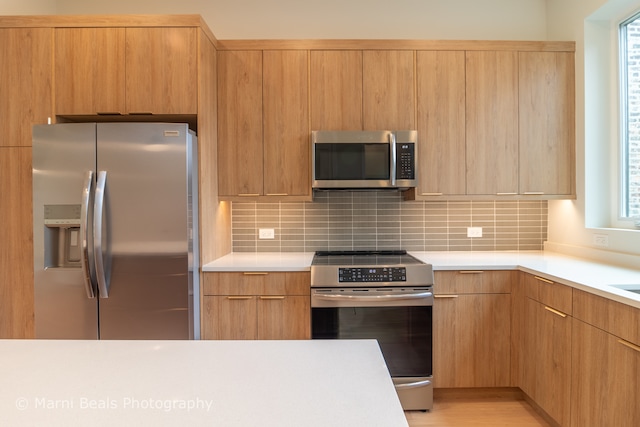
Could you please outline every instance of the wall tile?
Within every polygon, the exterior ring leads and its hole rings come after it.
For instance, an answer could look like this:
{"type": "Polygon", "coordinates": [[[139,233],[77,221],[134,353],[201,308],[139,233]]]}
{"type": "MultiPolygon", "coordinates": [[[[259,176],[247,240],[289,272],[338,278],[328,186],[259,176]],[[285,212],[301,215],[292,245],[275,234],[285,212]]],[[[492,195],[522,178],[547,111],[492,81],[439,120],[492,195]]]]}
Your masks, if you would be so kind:
{"type": "Polygon", "coordinates": [[[403,201],[401,193],[392,191],[328,191],[315,193],[314,202],[283,202],[275,203],[233,202],[232,207],[232,230],[233,250],[237,252],[293,252],[323,250],[400,249],[419,251],[482,251],[505,250],[541,250],[547,237],[547,201],[465,201],[427,202],[403,201]],[[275,239],[258,240],[258,228],[273,228],[276,234],[275,239]],[[483,227],[483,236],[479,238],[467,238],[467,227],[483,227]]]}

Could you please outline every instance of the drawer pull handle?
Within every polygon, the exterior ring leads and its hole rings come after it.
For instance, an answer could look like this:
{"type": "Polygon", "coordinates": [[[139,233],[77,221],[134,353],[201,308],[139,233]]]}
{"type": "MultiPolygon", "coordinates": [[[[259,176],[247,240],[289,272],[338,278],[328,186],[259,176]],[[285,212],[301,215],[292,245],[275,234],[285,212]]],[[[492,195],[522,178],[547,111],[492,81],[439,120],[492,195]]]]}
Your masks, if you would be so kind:
{"type": "Polygon", "coordinates": [[[542,191],[528,191],[524,192],[524,195],[542,195],[546,194],[542,191]]]}
{"type": "Polygon", "coordinates": [[[485,271],[475,270],[462,270],[464,271],[459,271],[460,274],[481,274],[485,271]]]}
{"type": "Polygon", "coordinates": [[[288,193],[268,193],[265,195],[270,196],[288,196],[288,193]]]}
{"type": "Polygon", "coordinates": [[[285,296],[260,296],[259,298],[262,300],[284,300],[285,298],[285,296]]]}
{"type": "Polygon", "coordinates": [[[248,300],[254,298],[251,296],[227,296],[227,299],[230,300],[248,300]]]}
{"type": "Polygon", "coordinates": [[[631,343],[621,339],[619,339],[618,342],[623,345],[629,348],[638,352],[640,352],[640,346],[635,345],[631,343]]]}
{"type": "Polygon", "coordinates": [[[566,314],[554,309],[547,306],[544,306],[545,310],[549,311],[563,318],[566,318],[567,316],[567,314],[566,314]]]}
{"type": "Polygon", "coordinates": [[[441,196],[444,194],[441,192],[425,192],[421,193],[421,196],[441,196]]]}
{"type": "Polygon", "coordinates": [[[250,276],[260,276],[267,275],[270,273],[266,272],[243,272],[243,275],[250,276]]]}
{"type": "Polygon", "coordinates": [[[434,295],[434,298],[449,298],[449,299],[453,298],[457,298],[459,296],[456,294],[443,294],[441,295],[434,295]]]}
{"type": "Polygon", "coordinates": [[[495,194],[499,196],[509,196],[516,195],[519,193],[513,192],[499,192],[495,194]]]}
{"type": "Polygon", "coordinates": [[[550,284],[554,284],[555,282],[549,280],[538,276],[534,276],[534,278],[540,281],[550,284]]]}
{"type": "Polygon", "coordinates": [[[261,195],[257,193],[256,193],[239,193],[238,196],[243,197],[256,197],[261,195]]]}

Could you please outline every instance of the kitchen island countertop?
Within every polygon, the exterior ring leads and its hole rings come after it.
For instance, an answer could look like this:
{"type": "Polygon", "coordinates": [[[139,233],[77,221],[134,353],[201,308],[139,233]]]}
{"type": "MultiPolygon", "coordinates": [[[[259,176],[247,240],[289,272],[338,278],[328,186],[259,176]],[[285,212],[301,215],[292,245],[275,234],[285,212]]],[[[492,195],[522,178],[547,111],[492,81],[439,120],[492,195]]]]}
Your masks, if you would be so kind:
{"type": "Polygon", "coordinates": [[[84,425],[101,426],[306,426],[407,426],[406,419],[376,340],[224,341],[93,341],[51,340],[0,340],[0,425],[13,426],[39,425],[56,426],[84,425]]]}

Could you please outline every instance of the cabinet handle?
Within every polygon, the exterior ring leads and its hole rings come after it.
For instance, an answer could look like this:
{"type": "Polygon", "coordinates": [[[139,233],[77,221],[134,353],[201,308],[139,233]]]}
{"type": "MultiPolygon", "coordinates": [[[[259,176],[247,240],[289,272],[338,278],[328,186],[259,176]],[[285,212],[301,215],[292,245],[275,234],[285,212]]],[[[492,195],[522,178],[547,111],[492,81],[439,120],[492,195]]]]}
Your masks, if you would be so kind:
{"type": "Polygon", "coordinates": [[[243,197],[256,197],[261,195],[257,193],[256,193],[239,193],[238,196],[243,197]]]}
{"type": "Polygon", "coordinates": [[[441,192],[425,192],[420,194],[423,196],[441,196],[444,194],[441,192]]]}
{"type": "Polygon", "coordinates": [[[623,345],[629,348],[638,352],[640,352],[640,346],[635,345],[631,343],[621,339],[618,339],[618,342],[623,345]]]}
{"type": "Polygon", "coordinates": [[[251,296],[227,296],[227,299],[230,300],[248,300],[254,298],[251,296]]]}
{"type": "Polygon", "coordinates": [[[555,282],[549,280],[538,276],[534,276],[534,278],[540,281],[550,284],[554,284],[555,282]]]}
{"type": "Polygon", "coordinates": [[[97,112],[96,114],[100,116],[119,116],[123,114],[120,112],[97,112]]]}
{"type": "Polygon", "coordinates": [[[285,298],[285,296],[260,296],[259,299],[264,300],[284,300],[285,298]]]}
{"type": "Polygon", "coordinates": [[[243,272],[243,275],[248,276],[258,276],[267,275],[270,273],[266,272],[243,272]]]}
{"type": "Polygon", "coordinates": [[[495,194],[499,196],[509,196],[516,195],[519,193],[513,192],[499,192],[495,194]]]}
{"type": "Polygon", "coordinates": [[[541,191],[527,191],[522,194],[526,195],[544,195],[545,193],[541,191]]]}
{"type": "Polygon", "coordinates": [[[434,298],[446,298],[450,299],[452,298],[456,298],[459,296],[456,294],[443,294],[441,295],[434,295],[434,298]]]}
{"type": "Polygon", "coordinates": [[[546,306],[545,305],[545,310],[549,311],[563,318],[566,318],[567,316],[567,314],[561,312],[550,307],[546,306]]]}
{"type": "Polygon", "coordinates": [[[270,196],[288,196],[288,193],[268,193],[265,195],[270,196]]]}
{"type": "Polygon", "coordinates": [[[463,270],[458,272],[461,274],[481,274],[485,271],[477,270],[463,270]]]}
{"type": "Polygon", "coordinates": [[[129,112],[129,115],[153,115],[153,113],[149,111],[142,111],[138,112],[129,112]]]}

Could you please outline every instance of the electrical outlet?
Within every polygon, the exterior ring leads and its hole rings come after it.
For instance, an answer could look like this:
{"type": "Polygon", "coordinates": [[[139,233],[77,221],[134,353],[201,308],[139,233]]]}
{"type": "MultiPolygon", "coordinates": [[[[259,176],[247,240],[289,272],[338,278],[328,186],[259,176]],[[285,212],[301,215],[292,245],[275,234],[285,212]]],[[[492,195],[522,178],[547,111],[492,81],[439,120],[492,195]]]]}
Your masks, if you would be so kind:
{"type": "Polygon", "coordinates": [[[468,227],[467,230],[467,237],[473,238],[474,237],[482,237],[482,227],[468,227]]]}
{"type": "Polygon", "coordinates": [[[259,239],[274,239],[275,237],[275,233],[274,229],[261,229],[263,228],[259,229],[259,239]]]}
{"type": "Polygon", "coordinates": [[[609,246],[608,235],[604,234],[594,234],[593,237],[593,244],[596,246],[603,247],[607,247],[609,246]]]}

